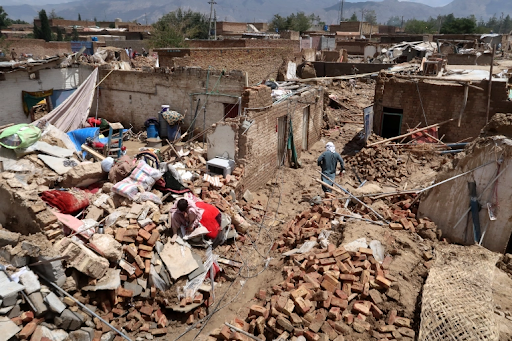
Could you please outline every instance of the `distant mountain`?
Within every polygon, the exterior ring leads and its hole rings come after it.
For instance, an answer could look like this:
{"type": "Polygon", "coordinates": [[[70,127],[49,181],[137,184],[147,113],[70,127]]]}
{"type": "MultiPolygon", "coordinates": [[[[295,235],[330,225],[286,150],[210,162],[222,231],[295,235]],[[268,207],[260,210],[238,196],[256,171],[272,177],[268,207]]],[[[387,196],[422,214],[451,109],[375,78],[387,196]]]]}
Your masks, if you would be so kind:
{"type": "MultiPolygon", "coordinates": [[[[207,0],[152,0],[148,1],[132,0],[100,0],[74,1],[58,4],[36,5],[9,5],[13,0],[0,0],[0,4],[5,3],[4,9],[11,18],[25,20],[31,22],[41,8],[45,8],[48,12],[54,9],[58,15],[68,19],[77,19],[79,12],[82,19],[94,19],[112,21],[116,18],[120,18],[124,21],[136,20],[142,23],[153,23],[164,14],[180,7],[209,14],[210,9],[207,0]]],[[[459,17],[474,14],[479,20],[481,16],[485,20],[494,14],[500,16],[501,12],[512,13],[512,0],[455,0],[444,7],[434,7],[415,2],[392,0],[383,1],[345,2],[344,9],[344,17],[349,17],[355,12],[360,18],[362,9],[376,11],[378,22],[385,23],[392,16],[403,16],[405,21],[412,18],[423,19],[451,13],[459,17]]],[[[275,13],[286,15],[299,11],[318,14],[328,24],[336,23],[339,11],[339,0],[303,0],[299,2],[295,0],[217,0],[215,7],[218,21],[269,21],[275,13]]]]}

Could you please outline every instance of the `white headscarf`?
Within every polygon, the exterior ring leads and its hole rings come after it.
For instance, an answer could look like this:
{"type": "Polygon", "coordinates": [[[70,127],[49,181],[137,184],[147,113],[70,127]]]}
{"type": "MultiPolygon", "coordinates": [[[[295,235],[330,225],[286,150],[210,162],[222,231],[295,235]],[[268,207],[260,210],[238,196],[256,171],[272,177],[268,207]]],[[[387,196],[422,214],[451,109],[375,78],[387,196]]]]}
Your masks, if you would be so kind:
{"type": "Polygon", "coordinates": [[[335,146],[332,142],[328,142],[326,145],[326,150],[331,152],[334,153],[335,153],[335,146]]]}

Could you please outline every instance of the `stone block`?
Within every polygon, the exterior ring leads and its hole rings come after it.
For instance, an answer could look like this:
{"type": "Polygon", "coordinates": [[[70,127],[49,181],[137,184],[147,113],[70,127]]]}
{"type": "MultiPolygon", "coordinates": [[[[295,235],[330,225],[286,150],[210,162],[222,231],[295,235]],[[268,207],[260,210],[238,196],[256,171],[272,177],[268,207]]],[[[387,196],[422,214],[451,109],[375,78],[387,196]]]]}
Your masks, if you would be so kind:
{"type": "Polygon", "coordinates": [[[8,245],[15,246],[16,246],[18,242],[20,237],[20,233],[11,232],[6,230],[0,229],[0,247],[3,247],[8,245]]]}
{"type": "Polygon", "coordinates": [[[24,290],[26,294],[30,294],[34,292],[39,291],[41,288],[40,281],[39,283],[38,277],[33,271],[29,270],[20,275],[20,279],[21,283],[25,286],[24,290]]]}
{"type": "MultiPolygon", "coordinates": [[[[42,264],[38,266],[38,271],[40,271],[42,275],[59,286],[62,287],[66,281],[65,269],[64,268],[61,260],[56,260],[58,261],[53,261],[49,263],[42,264]]],[[[38,257],[38,261],[43,261],[48,260],[55,257],[43,256],[38,257]]]]}
{"type": "Polygon", "coordinates": [[[69,330],[73,331],[79,329],[83,322],[83,318],[81,314],[75,313],[68,309],[65,309],[61,314],[60,316],[56,316],[54,320],[56,326],[65,330],[69,330]]]}
{"type": "Polygon", "coordinates": [[[95,254],[94,252],[88,249],[83,245],[69,238],[63,238],[53,246],[56,251],[63,256],[68,256],[68,264],[86,275],[96,279],[102,278],[109,266],[108,260],[95,254]]]}
{"type": "Polygon", "coordinates": [[[51,292],[45,297],[45,300],[51,310],[56,313],[60,314],[66,309],[66,305],[59,299],[55,293],[51,292]]]}
{"type": "Polygon", "coordinates": [[[133,293],[133,297],[139,296],[142,293],[143,289],[140,285],[138,285],[136,281],[132,282],[126,282],[124,283],[124,287],[125,289],[130,291],[133,293]]]}
{"type": "Polygon", "coordinates": [[[76,330],[69,333],[69,341],[91,341],[92,339],[90,335],[87,331],[81,330],[76,330]]]}
{"type": "Polygon", "coordinates": [[[21,328],[18,326],[8,318],[6,317],[0,317],[0,323],[1,339],[4,340],[8,340],[19,332],[20,332],[21,328]]]}
{"type": "Polygon", "coordinates": [[[39,317],[45,314],[48,310],[48,308],[44,301],[43,297],[41,293],[42,292],[35,292],[31,294],[30,293],[29,297],[37,311],[36,311],[34,316],[39,317]]]}
{"type": "Polygon", "coordinates": [[[40,253],[41,250],[39,246],[31,242],[27,241],[23,241],[21,244],[21,248],[26,251],[28,256],[35,258],[39,257],[40,253]]]}
{"type": "Polygon", "coordinates": [[[93,245],[103,254],[105,258],[112,262],[116,262],[120,260],[123,254],[122,246],[119,242],[115,240],[113,236],[108,234],[100,234],[96,233],[90,238],[89,243],[93,245]]]}

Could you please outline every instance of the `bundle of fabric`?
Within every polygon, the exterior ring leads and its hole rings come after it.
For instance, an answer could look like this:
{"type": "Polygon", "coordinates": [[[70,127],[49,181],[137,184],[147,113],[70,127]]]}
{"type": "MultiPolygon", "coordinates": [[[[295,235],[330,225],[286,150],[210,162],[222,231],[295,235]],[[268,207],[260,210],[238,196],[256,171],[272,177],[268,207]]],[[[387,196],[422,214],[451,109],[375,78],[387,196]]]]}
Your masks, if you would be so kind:
{"type": "Polygon", "coordinates": [[[60,210],[61,213],[68,214],[75,214],[89,206],[89,201],[88,196],[86,192],[78,189],[73,189],[68,191],[50,190],[42,192],[41,196],[42,200],[46,202],[51,206],[60,210]]]}
{"type": "Polygon", "coordinates": [[[202,216],[200,222],[209,232],[206,236],[212,239],[216,238],[220,230],[221,224],[221,215],[219,210],[215,206],[198,200],[195,204],[199,208],[203,210],[202,216]]]}
{"type": "Polygon", "coordinates": [[[140,160],[136,168],[132,171],[129,177],[115,184],[112,190],[115,193],[132,200],[136,199],[138,193],[150,190],[158,179],[159,179],[163,176],[158,170],[151,167],[142,160],[140,160]]]}
{"type": "Polygon", "coordinates": [[[108,177],[109,181],[115,184],[127,178],[132,171],[135,167],[135,160],[130,157],[126,155],[122,155],[110,168],[108,177]]]}
{"type": "Polygon", "coordinates": [[[177,124],[183,121],[183,115],[182,115],[176,111],[166,111],[162,113],[162,116],[169,125],[172,126],[177,124]]]}

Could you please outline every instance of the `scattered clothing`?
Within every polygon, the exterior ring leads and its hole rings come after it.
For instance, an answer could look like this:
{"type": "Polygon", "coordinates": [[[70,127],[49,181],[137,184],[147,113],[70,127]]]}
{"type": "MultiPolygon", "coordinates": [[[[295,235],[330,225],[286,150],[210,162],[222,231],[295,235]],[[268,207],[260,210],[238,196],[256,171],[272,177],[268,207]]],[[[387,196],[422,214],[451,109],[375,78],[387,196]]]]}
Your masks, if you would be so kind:
{"type": "Polygon", "coordinates": [[[86,192],[76,189],[72,189],[74,190],[66,191],[54,190],[44,191],[41,195],[42,200],[46,202],[51,206],[60,210],[61,213],[68,214],[75,214],[89,206],[89,200],[86,192]]]}

